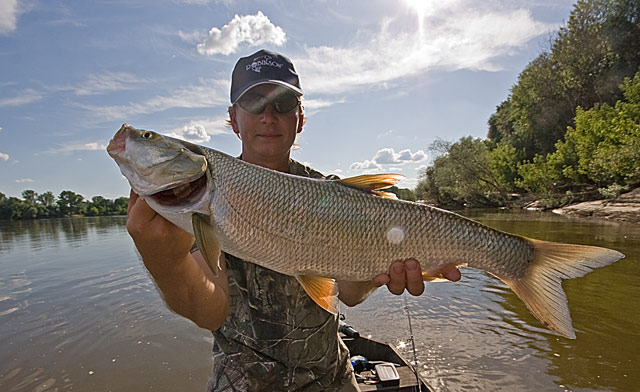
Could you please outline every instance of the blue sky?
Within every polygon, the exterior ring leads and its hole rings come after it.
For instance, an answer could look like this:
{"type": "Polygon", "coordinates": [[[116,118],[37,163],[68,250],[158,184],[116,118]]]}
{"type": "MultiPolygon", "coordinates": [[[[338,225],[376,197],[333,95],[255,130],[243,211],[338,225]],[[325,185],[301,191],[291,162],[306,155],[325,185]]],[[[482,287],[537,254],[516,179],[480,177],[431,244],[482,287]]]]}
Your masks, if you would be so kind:
{"type": "Polygon", "coordinates": [[[97,194],[110,198],[128,195],[128,184],[104,149],[122,123],[180,137],[237,156],[241,143],[224,124],[229,98],[229,78],[236,60],[264,47],[284,54],[294,61],[304,92],[307,123],[292,157],[328,174],[333,173],[344,177],[366,173],[391,172],[406,176],[399,186],[414,188],[421,170],[432,160],[427,147],[437,138],[454,141],[464,136],[486,137],[488,118],[508,95],[521,70],[549,45],[550,36],[568,19],[573,2],[565,0],[435,0],[308,0],[304,1],[164,0],[67,1],[49,0],[0,0],[0,193],[19,197],[26,188],[37,192],[71,190],[89,199],[97,194]]]}

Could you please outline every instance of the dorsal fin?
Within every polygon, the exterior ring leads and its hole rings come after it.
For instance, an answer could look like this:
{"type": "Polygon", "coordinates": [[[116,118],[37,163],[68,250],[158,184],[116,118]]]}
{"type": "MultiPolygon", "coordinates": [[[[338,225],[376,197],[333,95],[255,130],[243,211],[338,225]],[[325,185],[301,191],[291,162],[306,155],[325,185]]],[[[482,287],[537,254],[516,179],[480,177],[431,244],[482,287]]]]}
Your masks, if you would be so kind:
{"type": "Polygon", "coordinates": [[[333,279],[313,276],[297,275],[296,277],[299,282],[305,291],[311,298],[314,302],[327,311],[333,314],[338,314],[339,310],[338,291],[337,282],[333,279]]]}
{"type": "Polygon", "coordinates": [[[387,173],[383,174],[376,174],[362,175],[336,180],[340,184],[365,191],[369,193],[373,193],[373,191],[390,187],[396,184],[403,176],[398,174],[392,174],[387,173]]]}

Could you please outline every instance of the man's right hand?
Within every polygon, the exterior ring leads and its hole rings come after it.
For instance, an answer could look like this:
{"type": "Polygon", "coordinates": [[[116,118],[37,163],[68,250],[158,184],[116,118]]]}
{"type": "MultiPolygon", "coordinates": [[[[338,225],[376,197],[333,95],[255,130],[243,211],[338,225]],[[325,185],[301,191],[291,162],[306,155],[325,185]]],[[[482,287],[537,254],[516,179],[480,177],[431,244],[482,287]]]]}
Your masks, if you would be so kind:
{"type": "Polygon", "coordinates": [[[165,273],[175,266],[176,262],[185,258],[194,242],[194,237],[170,222],[150,208],[146,201],[140,198],[135,192],[131,191],[127,212],[128,216],[127,229],[135,244],[145,264],[152,274],[156,273],[165,273]]]}
{"type": "Polygon", "coordinates": [[[192,256],[189,252],[194,242],[194,237],[170,222],[150,208],[148,204],[131,190],[128,208],[127,228],[146,267],[151,274],[168,307],[177,313],[191,320],[201,327],[211,330],[217,330],[225,320],[229,312],[229,304],[228,285],[225,266],[222,262],[222,269],[216,277],[210,272],[200,252],[195,252],[192,256]]]}

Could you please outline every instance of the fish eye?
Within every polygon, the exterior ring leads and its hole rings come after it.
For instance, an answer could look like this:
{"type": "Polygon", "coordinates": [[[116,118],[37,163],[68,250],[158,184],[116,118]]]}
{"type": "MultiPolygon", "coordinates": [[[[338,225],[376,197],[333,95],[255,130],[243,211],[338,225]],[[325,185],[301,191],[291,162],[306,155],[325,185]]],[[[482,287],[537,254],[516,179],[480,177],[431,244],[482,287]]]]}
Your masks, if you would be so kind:
{"type": "Polygon", "coordinates": [[[152,132],[148,131],[146,131],[140,136],[145,139],[149,139],[153,136],[152,132]]]}

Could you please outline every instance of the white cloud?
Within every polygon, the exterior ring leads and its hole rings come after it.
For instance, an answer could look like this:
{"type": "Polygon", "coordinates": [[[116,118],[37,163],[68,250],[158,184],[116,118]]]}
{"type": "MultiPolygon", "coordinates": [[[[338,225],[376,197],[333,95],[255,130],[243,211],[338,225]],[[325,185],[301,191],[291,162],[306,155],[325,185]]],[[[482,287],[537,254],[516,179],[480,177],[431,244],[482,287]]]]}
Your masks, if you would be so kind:
{"type": "Polygon", "coordinates": [[[231,83],[227,80],[210,80],[200,80],[200,85],[192,85],[172,91],[166,95],[154,97],[144,101],[112,106],[100,106],[82,105],[80,106],[92,112],[92,118],[99,120],[110,120],[114,118],[126,118],[138,115],[159,112],[173,108],[205,108],[228,104],[228,93],[231,83]]]}
{"type": "Polygon", "coordinates": [[[362,162],[355,162],[350,165],[349,170],[380,170],[381,166],[373,161],[371,160],[366,160],[362,162]]]}
{"type": "Polygon", "coordinates": [[[248,15],[240,16],[236,14],[234,18],[226,25],[219,29],[216,27],[211,28],[205,40],[201,43],[197,45],[197,50],[200,54],[209,55],[219,54],[228,55],[234,53],[241,43],[246,42],[253,46],[258,46],[270,43],[279,46],[283,44],[286,40],[286,35],[282,28],[275,26],[260,10],[254,15],[248,15]]]}
{"type": "Polygon", "coordinates": [[[8,161],[9,157],[9,155],[4,153],[1,153],[0,151],[0,159],[5,160],[3,161],[8,161]]]}
{"type": "Polygon", "coordinates": [[[196,43],[204,39],[205,39],[206,33],[201,32],[203,31],[184,32],[180,29],[178,32],[179,37],[184,41],[190,43],[196,43]]]}
{"type": "Polygon", "coordinates": [[[0,3],[0,34],[7,34],[13,32],[17,28],[18,10],[18,0],[2,0],[0,3]]]}
{"type": "MultiPolygon", "coordinates": [[[[56,148],[52,148],[43,152],[43,153],[48,154],[69,153],[77,151],[105,151],[107,146],[105,144],[98,142],[91,142],[87,143],[82,143],[62,145],[56,148]]],[[[37,152],[36,155],[40,155],[37,152]]]]}
{"type": "Polygon", "coordinates": [[[43,95],[37,91],[32,89],[26,89],[21,91],[13,97],[5,98],[0,98],[0,107],[15,106],[20,106],[28,104],[39,100],[43,98],[43,95]]]}
{"type": "Polygon", "coordinates": [[[303,87],[306,92],[334,94],[348,92],[360,87],[378,86],[385,89],[389,83],[436,68],[452,71],[463,69],[493,71],[500,69],[495,63],[497,57],[511,54],[528,41],[557,27],[534,20],[530,11],[523,9],[510,9],[503,7],[488,7],[479,2],[468,0],[438,2],[437,7],[425,8],[417,17],[421,18],[417,28],[415,22],[407,23],[406,14],[385,20],[378,31],[367,34],[360,32],[355,37],[368,37],[344,47],[331,47],[325,46],[307,47],[302,55],[293,58],[298,71],[303,77],[303,87]]]}
{"type": "Polygon", "coordinates": [[[189,141],[195,143],[202,143],[207,142],[211,139],[210,135],[228,134],[230,131],[225,125],[226,116],[219,116],[214,118],[204,118],[190,121],[190,122],[180,127],[175,128],[167,132],[162,132],[168,136],[189,141]]]}
{"type": "Polygon", "coordinates": [[[180,129],[173,132],[167,134],[167,136],[185,140],[191,142],[196,143],[200,143],[209,141],[210,137],[207,133],[205,127],[199,124],[194,124],[192,125],[186,125],[180,129]]]}
{"type": "Polygon", "coordinates": [[[117,73],[108,72],[101,74],[91,74],[83,85],[74,89],[76,95],[84,96],[85,95],[94,95],[109,92],[135,89],[139,84],[146,83],[150,83],[151,81],[139,78],[132,74],[128,73],[117,73]]]}
{"type": "Polygon", "coordinates": [[[33,183],[34,181],[33,179],[29,178],[25,178],[23,179],[19,179],[14,182],[18,183],[33,183]]]}
{"type": "MultiPolygon", "coordinates": [[[[425,152],[421,150],[414,152],[408,149],[406,149],[396,153],[393,148],[383,148],[377,152],[371,160],[366,160],[362,162],[355,162],[350,165],[350,170],[381,170],[383,165],[402,165],[408,163],[417,163],[425,160],[427,156],[425,152]]],[[[399,167],[394,169],[397,170],[403,170],[399,167]]]]}
{"type": "Polygon", "coordinates": [[[408,149],[399,152],[395,157],[395,162],[421,162],[427,158],[426,152],[419,150],[413,153],[408,149]]]}

